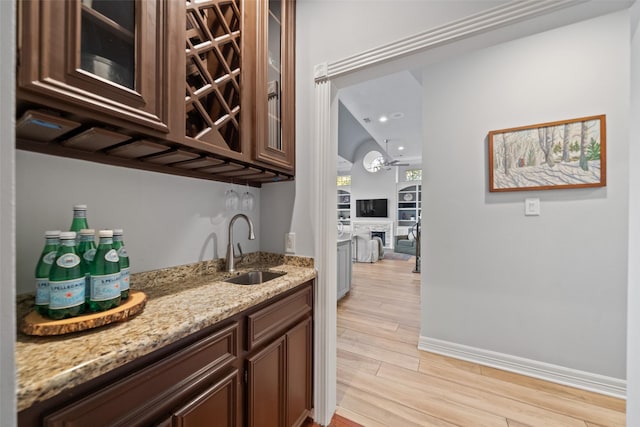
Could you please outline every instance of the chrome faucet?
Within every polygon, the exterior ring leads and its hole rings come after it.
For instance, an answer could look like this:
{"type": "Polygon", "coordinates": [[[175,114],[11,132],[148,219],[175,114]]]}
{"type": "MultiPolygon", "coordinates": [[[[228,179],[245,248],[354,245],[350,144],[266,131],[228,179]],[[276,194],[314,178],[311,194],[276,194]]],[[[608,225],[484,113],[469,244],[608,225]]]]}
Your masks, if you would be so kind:
{"type": "MultiPolygon", "coordinates": [[[[233,226],[235,222],[238,218],[244,218],[247,222],[249,226],[249,233],[248,240],[255,240],[254,227],[252,222],[247,215],[243,214],[237,214],[230,219],[229,227],[229,231],[228,233],[229,237],[227,249],[226,260],[226,271],[230,272],[234,272],[235,256],[233,245],[233,226]]],[[[240,260],[244,256],[240,245],[238,242],[238,247],[240,254],[240,260]]]]}

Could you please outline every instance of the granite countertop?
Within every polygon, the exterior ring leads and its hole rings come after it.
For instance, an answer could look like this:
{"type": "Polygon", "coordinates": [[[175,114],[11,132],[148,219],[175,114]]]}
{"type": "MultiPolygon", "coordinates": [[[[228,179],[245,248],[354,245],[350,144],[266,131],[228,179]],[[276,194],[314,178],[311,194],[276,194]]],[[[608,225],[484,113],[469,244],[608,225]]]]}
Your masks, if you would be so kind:
{"type": "MultiPolygon", "coordinates": [[[[262,253],[250,254],[248,261],[238,264],[236,273],[226,273],[222,271],[223,259],[143,273],[132,274],[131,284],[132,289],[144,291],[148,299],[143,312],[128,321],[101,327],[96,329],[53,337],[34,337],[18,332],[16,348],[17,391],[18,411],[28,408],[35,402],[45,400],[58,394],[64,390],[76,386],[218,322],[230,317],[314,278],[313,259],[262,253]],[[259,285],[247,286],[231,284],[221,281],[250,269],[268,269],[276,271],[286,271],[286,275],[259,285]]],[[[33,295],[23,295],[18,298],[17,304],[18,320],[30,311],[33,305],[33,295]]]]}

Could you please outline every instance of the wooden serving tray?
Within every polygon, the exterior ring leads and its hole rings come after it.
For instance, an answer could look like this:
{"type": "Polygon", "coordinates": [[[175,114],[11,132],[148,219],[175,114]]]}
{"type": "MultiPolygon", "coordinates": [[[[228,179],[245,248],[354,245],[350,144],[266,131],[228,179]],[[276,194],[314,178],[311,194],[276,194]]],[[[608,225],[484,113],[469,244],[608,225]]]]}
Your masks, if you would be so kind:
{"type": "Polygon", "coordinates": [[[147,297],[144,292],[139,291],[129,290],[129,297],[126,302],[117,307],[106,311],[93,313],[84,314],[76,317],[59,320],[54,320],[44,317],[34,310],[25,316],[21,324],[21,331],[28,335],[46,336],[59,335],[91,329],[117,322],[125,321],[142,312],[146,303],[147,297]]]}

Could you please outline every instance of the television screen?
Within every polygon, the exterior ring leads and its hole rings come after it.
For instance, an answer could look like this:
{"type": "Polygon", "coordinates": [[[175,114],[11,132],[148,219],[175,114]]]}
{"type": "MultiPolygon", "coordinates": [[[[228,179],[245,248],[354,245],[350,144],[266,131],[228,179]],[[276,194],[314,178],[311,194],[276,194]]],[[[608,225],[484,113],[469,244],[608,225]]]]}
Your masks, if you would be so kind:
{"type": "Polygon", "coordinates": [[[356,200],[356,217],[387,217],[387,199],[365,199],[361,200],[356,200]]]}

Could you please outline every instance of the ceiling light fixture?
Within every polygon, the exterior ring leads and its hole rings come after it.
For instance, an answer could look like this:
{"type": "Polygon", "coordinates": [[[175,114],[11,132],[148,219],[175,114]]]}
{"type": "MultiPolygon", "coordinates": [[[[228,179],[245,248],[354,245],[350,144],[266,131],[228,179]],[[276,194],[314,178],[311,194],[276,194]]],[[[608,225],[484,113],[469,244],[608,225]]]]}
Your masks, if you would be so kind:
{"type": "Polygon", "coordinates": [[[399,146],[398,149],[399,150],[401,151],[404,150],[404,146],[399,146]]]}
{"type": "Polygon", "coordinates": [[[388,119],[387,117],[383,115],[384,116],[380,116],[379,120],[378,118],[379,122],[383,123],[389,120],[388,119]]]}

